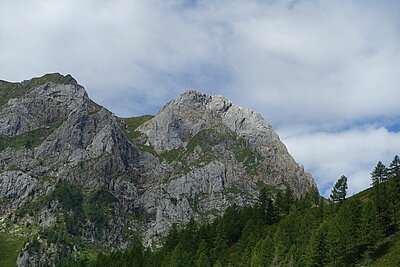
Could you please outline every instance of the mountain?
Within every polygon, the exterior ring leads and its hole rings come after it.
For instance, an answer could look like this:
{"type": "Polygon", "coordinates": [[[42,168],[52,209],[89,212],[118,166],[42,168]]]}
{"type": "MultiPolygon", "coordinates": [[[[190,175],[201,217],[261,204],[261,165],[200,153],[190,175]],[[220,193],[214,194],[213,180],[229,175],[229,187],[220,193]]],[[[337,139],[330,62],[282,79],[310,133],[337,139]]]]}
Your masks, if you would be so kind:
{"type": "Polygon", "coordinates": [[[271,192],[291,191],[297,199],[316,187],[313,179],[290,155],[269,123],[254,111],[240,107],[221,96],[213,96],[195,91],[187,91],[175,100],[168,103],[154,117],[149,115],[133,118],[118,118],[111,112],[90,100],[84,88],[70,75],[65,76],[55,73],[17,83],[0,81],[0,238],[18,252],[18,266],[34,266],[60,262],[68,255],[80,256],[84,254],[128,247],[137,234],[146,246],[157,245],[175,223],[184,224],[190,221],[213,221],[232,205],[247,206],[257,202],[260,190],[267,187],[271,192]]]}

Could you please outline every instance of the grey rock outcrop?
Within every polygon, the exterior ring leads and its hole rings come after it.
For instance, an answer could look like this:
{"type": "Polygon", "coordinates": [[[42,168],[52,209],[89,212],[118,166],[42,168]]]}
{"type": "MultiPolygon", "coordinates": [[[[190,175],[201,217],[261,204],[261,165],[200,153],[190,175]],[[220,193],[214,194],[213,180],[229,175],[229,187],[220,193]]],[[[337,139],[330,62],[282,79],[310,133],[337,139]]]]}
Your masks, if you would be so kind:
{"type": "Polygon", "coordinates": [[[6,171],[0,174],[0,195],[8,201],[12,203],[14,208],[21,207],[23,205],[35,186],[36,180],[23,172],[19,171],[6,171]]]}
{"type": "Polygon", "coordinates": [[[270,124],[258,113],[246,108],[242,108],[221,96],[213,96],[193,90],[185,93],[176,100],[169,103],[158,113],[156,117],[140,126],[138,130],[146,135],[149,143],[156,151],[160,153],[186,146],[190,139],[202,130],[207,129],[214,128],[220,125],[226,126],[233,134],[246,140],[250,146],[264,157],[264,161],[259,168],[265,171],[255,174],[255,180],[260,180],[268,184],[275,186],[282,184],[289,184],[294,190],[297,197],[304,194],[311,188],[316,186],[310,174],[306,173],[302,167],[298,165],[290,155],[270,124]]]}

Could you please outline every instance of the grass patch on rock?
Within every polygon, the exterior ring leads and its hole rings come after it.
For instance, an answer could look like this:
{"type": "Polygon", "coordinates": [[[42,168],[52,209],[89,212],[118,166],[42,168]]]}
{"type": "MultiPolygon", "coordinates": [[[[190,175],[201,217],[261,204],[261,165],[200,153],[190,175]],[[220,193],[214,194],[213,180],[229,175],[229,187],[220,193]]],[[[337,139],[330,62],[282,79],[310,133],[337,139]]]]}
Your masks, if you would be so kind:
{"type": "Polygon", "coordinates": [[[3,136],[5,135],[0,136],[0,151],[1,151],[9,147],[16,149],[24,148],[32,150],[37,147],[56,129],[63,123],[61,122],[57,122],[45,127],[36,129],[24,134],[13,136],[3,136]]]}
{"type": "Polygon", "coordinates": [[[130,141],[134,141],[136,139],[141,136],[141,133],[135,130],[145,122],[153,118],[155,116],[149,115],[143,115],[143,116],[127,118],[123,118],[123,120],[125,123],[127,127],[126,132],[127,136],[130,141]]]}

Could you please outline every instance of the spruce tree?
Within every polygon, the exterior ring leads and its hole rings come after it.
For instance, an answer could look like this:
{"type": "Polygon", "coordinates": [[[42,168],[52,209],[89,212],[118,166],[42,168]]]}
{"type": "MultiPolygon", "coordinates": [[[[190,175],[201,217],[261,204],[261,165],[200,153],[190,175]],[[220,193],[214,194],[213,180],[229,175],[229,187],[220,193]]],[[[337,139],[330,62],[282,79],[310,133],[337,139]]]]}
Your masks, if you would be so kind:
{"type": "Polygon", "coordinates": [[[205,240],[203,238],[200,243],[196,252],[196,260],[195,262],[197,267],[207,267],[211,266],[210,258],[208,253],[207,244],[205,240]]]}
{"type": "Polygon", "coordinates": [[[387,179],[387,169],[385,165],[380,161],[379,161],[376,166],[373,172],[371,173],[372,185],[375,186],[386,181],[387,179]]]}
{"type": "Polygon", "coordinates": [[[382,237],[382,233],[379,221],[379,215],[375,205],[371,200],[368,200],[363,206],[361,214],[360,230],[359,235],[359,240],[360,244],[369,247],[373,245],[378,239],[382,237]]]}
{"type": "Polygon", "coordinates": [[[286,189],[284,192],[279,191],[276,195],[275,203],[276,209],[276,213],[278,217],[289,213],[290,209],[294,203],[294,198],[293,191],[288,185],[286,189]]]}
{"type": "Polygon", "coordinates": [[[285,192],[284,198],[286,205],[286,213],[288,213],[292,205],[294,204],[295,200],[293,192],[293,190],[288,186],[285,192]]]}
{"type": "Polygon", "coordinates": [[[387,189],[387,195],[388,201],[393,219],[394,225],[393,223],[394,231],[397,227],[398,217],[398,212],[400,208],[400,160],[399,156],[396,155],[389,166],[388,170],[387,171],[388,176],[387,189]]]}
{"type": "Polygon", "coordinates": [[[274,257],[273,261],[272,266],[278,265],[283,262],[285,257],[287,253],[290,248],[290,244],[291,242],[289,234],[288,236],[288,231],[292,230],[288,228],[292,227],[289,225],[284,225],[280,224],[275,232],[273,239],[274,241],[274,257]]]}
{"type": "Polygon", "coordinates": [[[360,206],[359,202],[351,199],[343,203],[333,220],[329,221],[329,225],[327,233],[327,240],[328,248],[327,252],[328,266],[349,266],[349,263],[353,261],[357,250],[357,235],[358,231],[357,228],[359,224],[360,206]]]}
{"type": "Polygon", "coordinates": [[[278,191],[275,198],[276,210],[277,214],[280,216],[284,215],[286,212],[286,205],[284,197],[281,191],[278,191]]]}
{"type": "Polygon", "coordinates": [[[267,224],[271,224],[275,223],[278,219],[278,215],[275,207],[273,202],[271,198],[268,198],[267,201],[265,216],[266,216],[266,222],[267,224]]]}
{"type": "Polygon", "coordinates": [[[253,250],[250,263],[251,267],[259,267],[268,266],[272,260],[274,248],[274,243],[271,237],[268,235],[267,237],[258,241],[253,250]]]}
{"type": "Polygon", "coordinates": [[[306,247],[305,256],[304,262],[306,266],[314,267],[315,266],[325,266],[327,259],[327,249],[328,251],[327,242],[327,223],[325,222],[320,225],[320,227],[315,231],[314,231],[306,247]]]}
{"type": "Polygon", "coordinates": [[[400,180],[400,159],[398,155],[396,155],[390,164],[387,172],[390,177],[393,178],[399,178],[400,180]]]}
{"type": "Polygon", "coordinates": [[[371,178],[374,191],[374,202],[378,212],[379,216],[380,223],[382,228],[385,232],[389,230],[391,222],[390,209],[390,185],[386,184],[387,176],[387,169],[385,165],[380,161],[379,161],[371,174],[371,178]]]}
{"type": "Polygon", "coordinates": [[[347,177],[343,175],[338,180],[334,186],[331,192],[330,199],[335,203],[339,203],[343,202],[346,198],[347,190],[348,189],[347,182],[347,177]]]}
{"type": "Polygon", "coordinates": [[[211,257],[214,262],[218,262],[223,263],[225,262],[226,252],[226,251],[228,248],[228,246],[226,240],[222,238],[219,232],[217,232],[217,235],[213,241],[213,246],[211,250],[211,257]]]}

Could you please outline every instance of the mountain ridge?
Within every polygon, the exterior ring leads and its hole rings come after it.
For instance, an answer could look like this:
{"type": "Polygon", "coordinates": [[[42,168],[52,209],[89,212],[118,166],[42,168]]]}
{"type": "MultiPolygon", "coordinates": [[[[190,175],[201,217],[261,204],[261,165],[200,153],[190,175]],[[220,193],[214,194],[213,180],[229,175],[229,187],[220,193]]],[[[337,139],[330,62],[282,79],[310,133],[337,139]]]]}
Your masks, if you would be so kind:
{"type": "Polygon", "coordinates": [[[251,205],[258,197],[260,187],[266,186],[283,190],[290,187],[298,198],[317,186],[311,176],[296,163],[270,125],[256,112],[238,106],[221,96],[213,96],[191,90],[165,105],[156,116],[121,119],[92,101],[82,86],[70,75],[49,74],[19,83],[9,83],[0,88],[3,103],[0,107],[0,185],[2,228],[4,232],[13,227],[28,240],[18,259],[18,266],[41,265],[45,259],[56,263],[65,255],[83,252],[88,245],[123,248],[129,245],[133,234],[141,233],[145,245],[150,246],[166,235],[173,224],[184,224],[193,219],[197,221],[212,221],[231,205],[251,205]],[[55,233],[63,237],[61,242],[56,242],[50,237],[55,233]],[[40,250],[32,246],[38,242],[40,250]]]}

